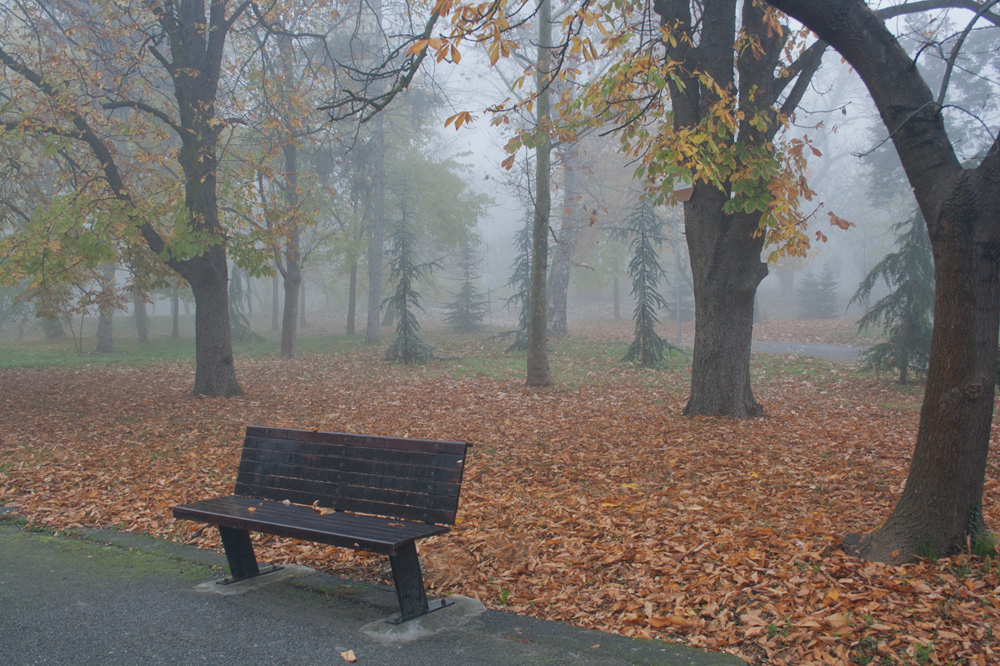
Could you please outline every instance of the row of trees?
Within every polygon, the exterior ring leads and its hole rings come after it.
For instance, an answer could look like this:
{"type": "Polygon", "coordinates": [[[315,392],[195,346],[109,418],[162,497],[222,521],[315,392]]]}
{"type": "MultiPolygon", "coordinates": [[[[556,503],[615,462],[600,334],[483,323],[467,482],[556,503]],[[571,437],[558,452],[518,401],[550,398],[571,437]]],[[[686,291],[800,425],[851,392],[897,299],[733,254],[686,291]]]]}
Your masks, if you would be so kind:
{"type": "MultiPolygon", "coordinates": [[[[363,6],[350,15],[325,2],[272,3],[265,9],[251,2],[197,1],[171,3],[89,2],[23,2],[0,7],[0,61],[6,73],[0,144],[8,167],[0,188],[4,219],[1,235],[3,284],[23,288],[49,316],[64,308],[100,310],[102,325],[123,301],[113,279],[117,265],[132,276],[125,288],[139,299],[161,286],[190,285],[196,304],[197,367],[194,391],[206,395],[230,395],[240,390],[232,364],[228,289],[233,264],[255,276],[276,270],[284,287],[281,355],[294,356],[303,267],[312,260],[337,258],[353,275],[367,245],[380,261],[382,242],[372,231],[393,224],[405,209],[416,214],[441,252],[467,241],[487,199],[469,192],[456,163],[433,155],[424,132],[433,118],[433,98],[416,90],[374,129],[333,123],[316,109],[321,94],[358,63],[373,62],[385,37],[378,29],[379,17],[363,6]],[[74,302],[66,299],[70,287],[81,296],[74,302]]],[[[381,265],[368,271],[378,306],[381,295],[381,265]]],[[[351,280],[352,304],[358,286],[351,280]]]]}

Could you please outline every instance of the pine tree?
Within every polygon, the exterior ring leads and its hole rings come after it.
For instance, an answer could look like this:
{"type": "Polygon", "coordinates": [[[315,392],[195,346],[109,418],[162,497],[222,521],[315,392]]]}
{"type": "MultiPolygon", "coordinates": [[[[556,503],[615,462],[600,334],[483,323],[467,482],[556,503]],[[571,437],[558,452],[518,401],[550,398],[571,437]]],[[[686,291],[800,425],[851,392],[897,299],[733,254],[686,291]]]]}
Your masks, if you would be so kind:
{"type": "Polygon", "coordinates": [[[433,357],[433,349],[419,338],[417,334],[420,328],[414,309],[421,308],[420,295],[414,287],[420,278],[428,274],[438,266],[435,261],[419,263],[418,254],[418,240],[412,229],[410,221],[404,210],[403,215],[390,240],[390,280],[395,282],[395,293],[382,302],[383,307],[390,306],[394,307],[398,316],[396,327],[396,338],[383,357],[390,361],[400,361],[405,364],[421,363],[433,357]]]}
{"type": "Polygon", "coordinates": [[[482,322],[486,315],[488,307],[485,295],[481,293],[475,283],[481,276],[476,273],[480,257],[473,247],[471,241],[466,240],[463,244],[456,263],[458,268],[461,285],[458,292],[452,294],[456,299],[447,305],[446,320],[455,332],[462,333],[474,333],[482,327],[482,322]]]}
{"type": "Polygon", "coordinates": [[[811,319],[832,319],[837,317],[838,311],[837,297],[838,285],[832,268],[827,264],[820,275],[808,273],[798,291],[799,301],[799,318],[804,320],[811,319]]]}
{"type": "Polygon", "coordinates": [[[863,353],[863,360],[878,373],[887,370],[899,371],[899,383],[906,384],[909,370],[925,371],[929,360],[934,292],[934,274],[930,243],[923,217],[917,212],[907,220],[894,225],[896,251],[885,256],[864,279],[851,299],[851,303],[867,298],[878,283],[883,281],[890,290],[888,295],[874,303],[858,322],[859,330],[878,327],[888,334],[888,340],[875,345],[863,353]]]}
{"type": "Polygon", "coordinates": [[[530,316],[530,278],[532,258],[532,245],[533,219],[530,215],[525,217],[525,223],[515,236],[515,246],[518,252],[512,265],[512,275],[506,286],[513,287],[514,293],[506,300],[506,307],[520,307],[517,331],[510,332],[515,338],[513,343],[505,351],[526,351],[528,344],[528,328],[530,316]]]}
{"type": "Polygon", "coordinates": [[[627,269],[632,281],[632,295],[636,303],[633,316],[635,323],[634,339],[622,360],[632,362],[638,361],[642,366],[650,366],[662,360],[666,349],[672,347],[659,336],[655,329],[658,322],[657,309],[670,309],[659,290],[661,280],[667,284],[667,275],[660,262],[659,249],[665,240],[662,231],[663,222],[656,214],[649,202],[643,198],[626,219],[624,228],[617,231],[619,235],[630,240],[631,257],[627,269]]]}

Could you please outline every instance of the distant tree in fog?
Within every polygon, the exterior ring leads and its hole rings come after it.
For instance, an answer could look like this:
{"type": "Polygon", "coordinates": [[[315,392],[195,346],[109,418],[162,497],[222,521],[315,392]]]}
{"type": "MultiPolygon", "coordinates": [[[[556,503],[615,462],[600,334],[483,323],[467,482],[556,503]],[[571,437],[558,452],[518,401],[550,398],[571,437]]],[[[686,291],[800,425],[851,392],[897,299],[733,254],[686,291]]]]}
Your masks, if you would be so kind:
{"type": "Polygon", "coordinates": [[[488,306],[485,295],[477,288],[476,282],[481,276],[476,272],[481,258],[474,248],[471,241],[467,240],[462,246],[456,263],[459,271],[458,279],[460,283],[459,291],[453,294],[454,300],[446,305],[447,311],[446,320],[455,332],[462,333],[474,333],[482,327],[482,322],[486,315],[488,306]]]}
{"type": "Polygon", "coordinates": [[[832,319],[837,317],[838,313],[837,291],[838,285],[832,268],[827,264],[819,275],[810,272],[803,280],[798,290],[799,304],[799,319],[832,319]]]}
{"type": "Polygon", "coordinates": [[[664,242],[662,231],[663,221],[658,217],[649,201],[642,199],[633,209],[626,219],[624,228],[619,230],[619,235],[630,242],[631,257],[627,269],[632,281],[632,295],[636,303],[633,316],[635,324],[634,339],[622,360],[649,366],[661,361],[668,345],[654,329],[659,322],[657,311],[670,309],[659,291],[660,282],[667,283],[667,275],[660,262],[659,250],[664,242]]]}
{"type": "Polygon", "coordinates": [[[866,363],[880,373],[886,370],[899,371],[899,384],[907,384],[909,369],[925,371],[929,361],[934,293],[934,273],[930,242],[925,222],[918,211],[907,220],[894,225],[893,230],[897,232],[896,251],[885,256],[863,280],[851,300],[863,302],[881,281],[890,289],[890,293],[873,304],[858,322],[859,329],[880,328],[889,336],[887,340],[873,346],[862,355],[866,363]]]}
{"type": "Polygon", "coordinates": [[[532,249],[532,233],[533,217],[527,216],[522,227],[515,236],[515,245],[518,253],[512,265],[512,273],[507,285],[513,288],[514,292],[507,300],[506,307],[519,307],[518,327],[516,331],[512,332],[515,338],[512,344],[508,347],[507,351],[527,351],[528,339],[528,326],[530,318],[530,300],[532,249]]]}
{"type": "Polygon", "coordinates": [[[420,262],[418,255],[418,240],[412,229],[411,222],[404,209],[401,219],[390,240],[389,256],[390,280],[395,282],[395,290],[393,295],[384,300],[383,305],[393,307],[400,317],[396,327],[396,338],[385,354],[385,359],[409,364],[422,363],[433,356],[432,348],[420,339],[417,334],[420,328],[415,309],[420,307],[420,295],[415,288],[418,280],[436,268],[436,262],[420,262]]]}

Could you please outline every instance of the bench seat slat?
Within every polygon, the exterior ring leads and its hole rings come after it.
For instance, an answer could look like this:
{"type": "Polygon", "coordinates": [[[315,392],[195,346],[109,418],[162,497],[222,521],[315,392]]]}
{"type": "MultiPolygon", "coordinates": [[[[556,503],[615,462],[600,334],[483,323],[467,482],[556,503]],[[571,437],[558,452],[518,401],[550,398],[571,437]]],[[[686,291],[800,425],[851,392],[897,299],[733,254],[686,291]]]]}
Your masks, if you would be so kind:
{"type": "Polygon", "coordinates": [[[348,472],[390,477],[401,481],[453,483],[457,483],[461,477],[456,456],[450,456],[434,463],[448,463],[446,464],[420,464],[404,463],[391,457],[384,460],[367,459],[359,457],[359,451],[349,455],[339,452],[304,452],[300,451],[288,452],[252,447],[246,447],[243,452],[242,461],[265,466],[284,466],[305,469],[333,469],[348,472]]]}
{"type": "Polygon", "coordinates": [[[369,513],[408,520],[441,523],[453,523],[455,511],[453,499],[413,493],[398,492],[372,488],[325,484],[271,476],[260,479],[262,483],[258,485],[253,477],[244,477],[236,486],[234,494],[244,496],[280,501],[287,499],[297,504],[361,513],[369,513]]]}
{"type": "Polygon", "coordinates": [[[290,440],[254,438],[248,438],[244,448],[249,458],[280,464],[322,465],[345,464],[355,468],[366,467],[382,470],[386,473],[401,477],[432,478],[435,473],[453,471],[463,456],[459,454],[409,451],[383,448],[370,448],[361,444],[353,445],[328,444],[290,440]]]}
{"type": "Polygon", "coordinates": [[[393,555],[400,545],[430,536],[448,532],[450,527],[338,512],[322,515],[310,507],[238,496],[226,496],[173,507],[174,516],[222,526],[254,531],[388,555],[393,555]]]}
{"type": "MultiPolygon", "coordinates": [[[[255,497],[280,502],[286,499],[296,504],[311,506],[314,502],[318,502],[317,506],[344,511],[384,516],[405,520],[432,523],[454,523],[455,511],[449,508],[438,508],[416,505],[410,506],[385,499],[384,491],[371,491],[362,497],[347,497],[343,496],[333,499],[316,492],[314,487],[302,486],[283,488],[275,484],[275,479],[270,478],[268,487],[258,488],[240,483],[236,483],[235,494],[251,498],[255,497]]],[[[364,493],[366,489],[359,489],[359,494],[364,493]]]]}
{"type": "Polygon", "coordinates": [[[387,448],[402,451],[415,451],[419,452],[430,451],[442,453],[465,455],[467,443],[461,442],[412,438],[399,438],[383,436],[354,434],[259,426],[248,426],[246,430],[246,438],[263,438],[284,439],[297,442],[313,442],[326,444],[335,443],[376,448],[387,448]]]}
{"type": "Polygon", "coordinates": [[[403,478],[374,473],[371,468],[359,462],[356,467],[349,465],[337,465],[336,467],[300,466],[293,464],[279,464],[257,460],[252,460],[245,457],[240,461],[238,470],[240,474],[265,476],[270,475],[320,482],[394,490],[406,489],[434,496],[458,497],[461,488],[459,471],[449,470],[450,480],[403,478]]]}

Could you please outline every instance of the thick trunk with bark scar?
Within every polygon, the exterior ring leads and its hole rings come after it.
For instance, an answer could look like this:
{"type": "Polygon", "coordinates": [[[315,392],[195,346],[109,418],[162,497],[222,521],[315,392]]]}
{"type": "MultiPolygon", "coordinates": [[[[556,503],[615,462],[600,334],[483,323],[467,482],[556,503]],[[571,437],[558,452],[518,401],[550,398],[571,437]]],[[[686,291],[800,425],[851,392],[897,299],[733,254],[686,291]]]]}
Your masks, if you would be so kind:
{"type": "Polygon", "coordinates": [[[867,559],[899,563],[918,555],[944,555],[965,548],[967,543],[986,534],[981,508],[994,401],[1000,304],[1000,144],[996,140],[978,168],[963,169],[948,138],[939,106],[913,62],[879,18],[861,0],[771,0],[771,4],[801,20],[841,53],[864,79],[899,155],[926,222],[934,256],[936,290],[930,362],[913,459],[904,490],[898,504],[881,529],[863,536],[853,534],[844,539],[847,549],[867,559]]]}

